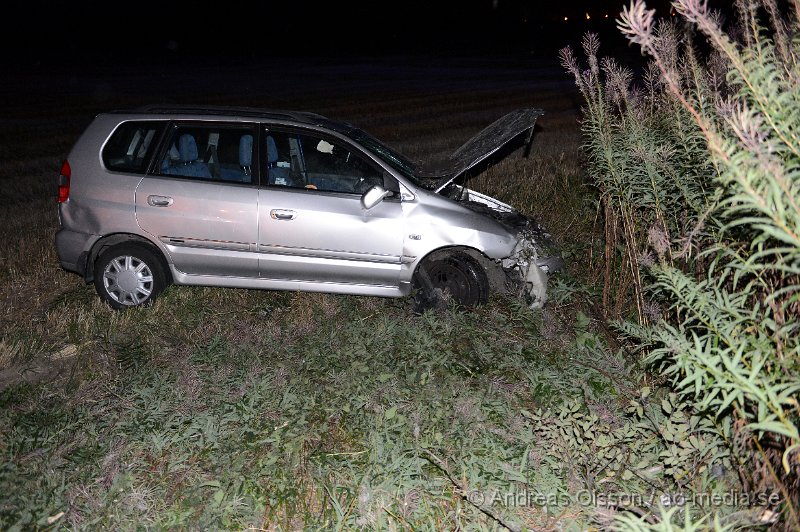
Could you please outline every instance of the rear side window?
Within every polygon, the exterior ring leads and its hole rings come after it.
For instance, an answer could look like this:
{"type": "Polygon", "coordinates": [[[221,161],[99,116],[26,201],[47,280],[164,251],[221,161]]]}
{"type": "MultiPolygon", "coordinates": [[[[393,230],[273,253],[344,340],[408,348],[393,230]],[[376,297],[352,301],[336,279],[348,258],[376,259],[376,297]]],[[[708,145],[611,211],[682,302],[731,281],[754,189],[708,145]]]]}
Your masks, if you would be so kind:
{"type": "Polygon", "coordinates": [[[159,160],[156,171],[159,175],[174,176],[204,180],[249,184],[253,184],[253,161],[255,130],[251,125],[212,123],[207,125],[201,124],[178,125],[172,129],[166,140],[165,149],[159,160]]]}
{"type": "Polygon", "coordinates": [[[103,161],[108,170],[133,173],[144,174],[147,168],[147,162],[156,145],[161,132],[166,125],[165,121],[159,122],[131,121],[121,124],[114,132],[104,148],[102,154],[103,161]]]}

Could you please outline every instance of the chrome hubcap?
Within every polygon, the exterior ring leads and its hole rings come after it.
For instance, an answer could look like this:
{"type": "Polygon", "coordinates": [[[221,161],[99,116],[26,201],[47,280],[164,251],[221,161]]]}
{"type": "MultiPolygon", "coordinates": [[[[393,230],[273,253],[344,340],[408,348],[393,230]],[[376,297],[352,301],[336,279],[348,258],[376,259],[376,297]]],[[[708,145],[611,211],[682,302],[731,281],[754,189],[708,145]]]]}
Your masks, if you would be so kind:
{"type": "Polygon", "coordinates": [[[103,281],[105,289],[111,298],[122,305],[134,306],[145,302],[152,293],[153,285],[153,274],[147,264],[134,256],[124,255],[111,260],[106,266],[103,273],[103,281]]]}

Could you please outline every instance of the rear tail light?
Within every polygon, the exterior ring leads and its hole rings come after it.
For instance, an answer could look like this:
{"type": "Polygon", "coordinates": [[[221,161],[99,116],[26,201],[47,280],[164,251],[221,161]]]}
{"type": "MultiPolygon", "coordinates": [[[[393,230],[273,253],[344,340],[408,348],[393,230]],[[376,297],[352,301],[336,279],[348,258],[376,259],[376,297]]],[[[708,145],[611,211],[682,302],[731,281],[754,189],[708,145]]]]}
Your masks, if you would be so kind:
{"type": "Polygon", "coordinates": [[[63,163],[58,180],[58,202],[61,203],[65,202],[69,197],[71,173],[71,169],[68,161],[66,159],[63,163]]]}

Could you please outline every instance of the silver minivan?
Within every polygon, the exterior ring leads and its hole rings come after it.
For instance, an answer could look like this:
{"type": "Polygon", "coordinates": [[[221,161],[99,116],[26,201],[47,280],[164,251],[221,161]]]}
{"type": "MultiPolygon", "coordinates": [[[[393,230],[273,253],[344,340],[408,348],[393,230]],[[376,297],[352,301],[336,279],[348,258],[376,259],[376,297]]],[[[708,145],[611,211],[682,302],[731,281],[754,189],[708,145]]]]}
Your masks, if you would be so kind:
{"type": "Polygon", "coordinates": [[[100,297],[117,310],[151,302],[168,284],[311,291],[393,297],[413,294],[421,310],[451,299],[464,307],[484,303],[491,291],[511,291],[525,298],[533,308],[545,304],[548,276],[563,265],[544,228],[506,204],[464,186],[465,173],[519,142],[530,142],[539,109],[521,109],[504,116],[475,136],[437,167],[415,165],[382,142],[354,126],[310,113],[224,107],[150,106],[98,115],[77,141],[63,164],[58,184],[59,224],[55,242],[61,266],[93,282],[100,297]]]}

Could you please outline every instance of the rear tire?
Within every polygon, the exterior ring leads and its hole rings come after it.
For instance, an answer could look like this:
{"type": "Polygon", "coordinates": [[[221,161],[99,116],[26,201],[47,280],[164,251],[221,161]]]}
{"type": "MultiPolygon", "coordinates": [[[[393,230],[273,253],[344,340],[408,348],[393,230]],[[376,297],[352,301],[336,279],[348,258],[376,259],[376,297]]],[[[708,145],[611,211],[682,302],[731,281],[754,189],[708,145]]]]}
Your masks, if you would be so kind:
{"type": "Polygon", "coordinates": [[[114,309],[120,310],[143,305],[150,304],[166,286],[167,282],[162,263],[154,252],[141,245],[129,244],[122,244],[109,248],[102,252],[95,263],[94,276],[94,283],[98,295],[114,309]]]}
{"type": "Polygon", "coordinates": [[[441,308],[447,304],[448,298],[453,300],[458,306],[468,308],[487,303],[489,292],[489,283],[485,272],[478,262],[468,255],[461,252],[456,252],[441,258],[423,261],[414,277],[415,295],[415,310],[420,313],[430,308],[441,308]]]}

